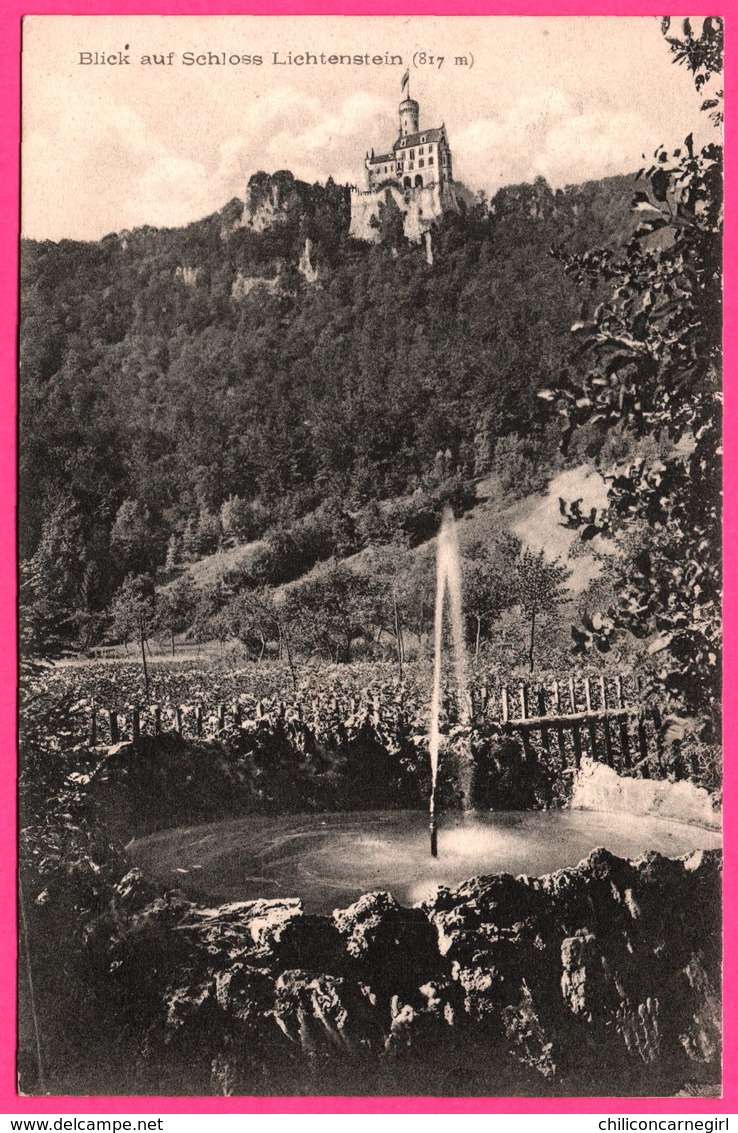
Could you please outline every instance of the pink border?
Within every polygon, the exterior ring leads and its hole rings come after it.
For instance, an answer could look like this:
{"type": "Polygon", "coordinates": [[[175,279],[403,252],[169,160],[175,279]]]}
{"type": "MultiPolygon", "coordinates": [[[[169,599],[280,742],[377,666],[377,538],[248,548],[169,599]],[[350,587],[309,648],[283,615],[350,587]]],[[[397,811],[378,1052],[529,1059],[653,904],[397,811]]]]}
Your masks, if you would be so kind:
{"type": "MultiPolygon", "coordinates": [[[[53,1097],[28,1099],[17,1096],[15,1085],[15,975],[17,931],[14,864],[16,859],[16,797],[11,754],[15,749],[15,492],[15,450],[17,274],[20,90],[20,18],[27,14],[305,15],[309,14],[394,15],[725,15],[728,32],[726,59],[726,104],[732,109],[738,78],[731,36],[738,0],[709,4],[702,0],[673,0],[655,5],[654,0],[533,0],[467,0],[457,5],[448,0],[270,0],[183,0],[111,0],[3,0],[0,15],[0,157],[4,175],[0,183],[0,231],[4,252],[0,267],[0,287],[5,300],[0,327],[5,410],[0,419],[0,474],[8,489],[0,498],[0,548],[4,602],[0,607],[0,629],[7,646],[0,662],[0,741],[6,756],[0,799],[6,823],[0,830],[0,943],[0,1113],[309,1113],[333,1112],[402,1113],[661,1113],[738,1114],[738,904],[729,899],[738,893],[738,866],[735,852],[738,838],[732,821],[725,828],[725,1029],[724,1094],[722,1099],[682,1099],[350,1098],[271,1098],[53,1097]]],[[[738,392],[733,374],[738,357],[738,233],[734,219],[737,193],[738,120],[732,112],[726,123],[726,192],[729,219],[726,238],[725,352],[726,356],[726,436],[738,435],[738,392]]],[[[738,615],[738,554],[726,554],[725,641],[726,803],[732,817],[738,802],[738,770],[731,764],[737,746],[730,742],[738,717],[738,656],[733,653],[738,615]]],[[[738,446],[726,448],[725,546],[731,552],[738,533],[738,491],[734,497],[730,489],[738,486],[738,446]]]]}

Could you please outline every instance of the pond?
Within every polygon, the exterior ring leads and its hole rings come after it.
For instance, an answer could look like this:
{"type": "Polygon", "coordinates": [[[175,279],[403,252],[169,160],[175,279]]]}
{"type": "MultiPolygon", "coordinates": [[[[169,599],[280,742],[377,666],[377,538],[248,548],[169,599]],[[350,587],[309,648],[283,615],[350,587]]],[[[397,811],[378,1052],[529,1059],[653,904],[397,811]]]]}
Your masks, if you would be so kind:
{"type": "Polygon", "coordinates": [[[502,873],[536,876],[578,863],[599,845],[622,857],[637,858],[652,850],[674,858],[695,850],[721,847],[721,835],[715,830],[645,816],[577,810],[442,814],[439,826],[437,859],[430,857],[427,814],[416,811],[377,811],[240,817],[199,826],[167,830],[134,840],[127,848],[132,860],[152,877],[184,892],[188,898],[209,904],[260,898],[300,897],[307,912],[326,913],[349,904],[369,890],[389,890],[401,904],[413,904],[431,896],[439,885],[453,886],[475,875],[502,873]]]}

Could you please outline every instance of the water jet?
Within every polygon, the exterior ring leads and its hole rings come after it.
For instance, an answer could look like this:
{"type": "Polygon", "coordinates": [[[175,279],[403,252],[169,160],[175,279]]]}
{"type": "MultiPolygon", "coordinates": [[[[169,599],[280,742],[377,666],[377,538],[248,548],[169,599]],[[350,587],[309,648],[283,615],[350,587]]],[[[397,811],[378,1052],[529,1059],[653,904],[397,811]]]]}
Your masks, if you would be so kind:
{"type": "MultiPolygon", "coordinates": [[[[452,644],[453,662],[459,709],[459,720],[462,725],[469,724],[469,712],[465,693],[467,685],[467,667],[462,610],[462,590],[460,556],[454,518],[451,510],[447,508],[444,513],[437,541],[436,576],[436,595],[434,629],[434,669],[429,736],[429,751],[431,767],[431,788],[429,804],[430,824],[430,852],[433,857],[437,856],[436,800],[440,743],[440,724],[444,619],[445,602],[447,593],[452,644]]],[[[468,770],[463,792],[465,806],[470,805],[468,770]]]]}
{"type": "Polygon", "coordinates": [[[431,799],[431,811],[429,827],[430,837],[430,850],[431,856],[435,858],[438,856],[437,838],[437,827],[433,805],[435,800],[431,799]]]}

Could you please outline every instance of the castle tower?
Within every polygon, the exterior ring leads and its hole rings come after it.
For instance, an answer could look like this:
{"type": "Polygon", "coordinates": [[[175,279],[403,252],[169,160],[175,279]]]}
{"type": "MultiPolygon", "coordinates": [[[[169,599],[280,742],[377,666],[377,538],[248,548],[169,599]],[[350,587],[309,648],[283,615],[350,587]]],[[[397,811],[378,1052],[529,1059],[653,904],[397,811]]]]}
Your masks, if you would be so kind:
{"type": "Polygon", "coordinates": [[[408,96],[401,102],[399,107],[400,121],[400,137],[405,137],[419,132],[419,103],[408,96]]]}
{"type": "Polygon", "coordinates": [[[399,111],[399,135],[387,151],[377,153],[373,148],[365,157],[366,190],[352,188],[350,236],[375,241],[379,239],[377,217],[380,204],[386,204],[391,197],[404,216],[403,229],[408,239],[419,241],[427,230],[448,210],[459,211],[459,203],[453,180],[451,152],[445,126],[420,128],[420,103],[409,96],[409,71],[402,78],[399,111]]]}

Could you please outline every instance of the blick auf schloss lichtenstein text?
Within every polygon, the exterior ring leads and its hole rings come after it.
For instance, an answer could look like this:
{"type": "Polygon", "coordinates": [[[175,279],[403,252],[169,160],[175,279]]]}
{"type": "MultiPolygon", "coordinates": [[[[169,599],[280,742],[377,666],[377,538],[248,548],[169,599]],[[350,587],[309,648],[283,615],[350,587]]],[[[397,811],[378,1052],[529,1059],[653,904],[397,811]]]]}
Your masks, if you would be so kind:
{"type": "Polygon", "coordinates": [[[274,66],[284,67],[359,66],[432,68],[440,70],[445,64],[471,68],[475,64],[472,52],[461,55],[447,56],[434,51],[418,50],[410,58],[386,51],[382,53],[344,53],[308,51],[272,51],[261,54],[211,50],[140,54],[131,52],[130,45],[126,44],[121,51],[77,51],[77,64],[83,66],[130,67],[136,66],[155,67],[171,67],[175,66],[224,68],[274,66]]]}

